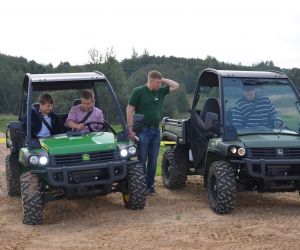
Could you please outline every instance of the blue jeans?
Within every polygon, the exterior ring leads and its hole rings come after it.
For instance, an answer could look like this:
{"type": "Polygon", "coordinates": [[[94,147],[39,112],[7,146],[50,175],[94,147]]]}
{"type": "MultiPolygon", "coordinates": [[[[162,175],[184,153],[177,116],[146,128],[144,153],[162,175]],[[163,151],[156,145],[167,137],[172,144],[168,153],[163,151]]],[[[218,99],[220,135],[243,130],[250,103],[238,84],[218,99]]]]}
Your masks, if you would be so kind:
{"type": "Polygon", "coordinates": [[[138,150],[138,157],[140,161],[143,165],[144,167],[144,171],[146,175],[147,187],[154,185],[155,176],[156,172],[157,157],[158,157],[160,145],[160,129],[158,128],[144,128],[143,132],[139,134],[138,150]]]}

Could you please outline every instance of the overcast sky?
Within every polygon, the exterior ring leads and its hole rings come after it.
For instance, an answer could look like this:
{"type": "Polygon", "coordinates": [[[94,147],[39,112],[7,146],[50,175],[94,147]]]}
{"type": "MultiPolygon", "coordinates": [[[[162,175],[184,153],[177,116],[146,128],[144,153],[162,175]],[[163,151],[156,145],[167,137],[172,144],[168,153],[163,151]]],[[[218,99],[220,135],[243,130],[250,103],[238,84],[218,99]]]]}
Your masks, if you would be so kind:
{"type": "Polygon", "coordinates": [[[88,63],[89,59],[88,50],[94,48],[104,53],[107,48],[113,47],[118,60],[131,57],[133,47],[141,55],[146,48],[150,55],[163,56],[170,56],[205,59],[208,54],[218,59],[216,60],[237,64],[250,65],[271,59],[278,66],[284,68],[300,68],[300,4],[299,0],[183,0],[69,0],[5,0],[0,2],[0,53],[16,56],[22,56],[28,59],[44,64],[52,63],[55,67],[61,62],[69,61],[72,65],[88,63]]]}

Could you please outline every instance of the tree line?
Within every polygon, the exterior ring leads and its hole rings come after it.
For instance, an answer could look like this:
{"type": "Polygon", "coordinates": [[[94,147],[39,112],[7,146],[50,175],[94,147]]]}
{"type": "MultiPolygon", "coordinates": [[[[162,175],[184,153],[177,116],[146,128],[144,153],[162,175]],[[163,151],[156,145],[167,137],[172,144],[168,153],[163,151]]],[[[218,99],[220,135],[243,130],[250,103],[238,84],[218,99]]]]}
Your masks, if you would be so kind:
{"type": "MultiPolygon", "coordinates": [[[[244,70],[272,70],[281,71],[288,75],[296,85],[299,90],[300,86],[300,68],[286,69],[282,69],[274,65],[273,61],[266,61],[250,66],[244,66],[240,64],[235,64],[220,62],[214,57],[208,56],[204,59],[192,58],[186,58],[159,56],[152,55],[146,50],[140,55],[133,50],[131,57],[118,62],[112,49],[106,51],[104,55],[95,49],[92,49],[88,51],[91,61],[85,65],[72,65],[68,62],[61,62],[56,68],[51,64],[46,65],[40,64],[34,61],[29,61],[22,57],[16,57],[0,54],[0,114],[17,114],[20,106],[21,94],[24,74],[29,73],[33,74],[71,72],[100,71],[106,75],[113,87],[124,111],[126,107],[128,98],[130,93],[133,88],[147,82],[147,72],[154,69],[161,71],[165,77],[176,80],[181,84],[181,88],[172,95],[167,96],[164,107],[164,116],[176,117],[181,117],[187,113],[190,106],[190,100],[201,71],[208,67],[217,69],[244,70]]],[[[59,96],[62,100],[57,100],[61,103],[66,98],[63,94],[59,96]]]]}

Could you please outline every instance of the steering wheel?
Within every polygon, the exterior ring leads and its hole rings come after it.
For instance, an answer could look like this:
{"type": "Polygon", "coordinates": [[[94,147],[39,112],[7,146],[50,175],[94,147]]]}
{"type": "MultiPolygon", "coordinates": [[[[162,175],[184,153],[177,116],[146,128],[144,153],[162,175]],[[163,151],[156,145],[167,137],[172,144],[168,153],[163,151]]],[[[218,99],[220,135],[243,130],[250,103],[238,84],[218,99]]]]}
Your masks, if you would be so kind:
{"type": "Polygon", "coordinates": [[[274,128],[282,129],[285,128],[285,125],[283,120],[278,118],[275,118],[271,120],[271,126],[274,128]]]}
{"type": "Polygon", "coordinates": [[[103,122],[91,121],[84,124],[84,125],[88,127],[90,133],[91,132],[99,132],[107,129],[107,127],[105,123],[103,122]],[[100,130],[96,129],[93,129],[91,125],[93,124],[102,125],[102,128],[100,130]]]}
{"type": "Polygon", "coordinates": [[[83,125],[87,126],[90,132],[96,132],[105,131],[109,131],[109,130],[115,135],[117,134],[115,130],[111,127],[111,125],[106,122],[101,122],[91,121],[86,123],[83,125]],[[90,126],[93,124],[103,125],[102,126],[102,128],[98,131],[99,130],[95,130],[90,126]]]}

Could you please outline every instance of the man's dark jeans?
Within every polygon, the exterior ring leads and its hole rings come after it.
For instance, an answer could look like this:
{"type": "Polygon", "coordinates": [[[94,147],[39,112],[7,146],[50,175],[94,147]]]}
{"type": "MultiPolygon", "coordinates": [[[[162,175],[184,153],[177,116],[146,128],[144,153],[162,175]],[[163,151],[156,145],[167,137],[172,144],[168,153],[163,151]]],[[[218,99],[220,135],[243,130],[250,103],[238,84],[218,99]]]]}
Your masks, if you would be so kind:
{"type": "Polygon", "coordinates": [[[144,171],[146,175],[147,185],[148,188],[154,185],[155,176],[156,172],[157,157],[158,157],[160,145],[160,131],[159,127],[155,128],[151,128],[145,127],[147,128],[144,128],[143,132],[139,134],[139,144],[138,142],[139,150],[139,159],[143,165],[144,167],[144,171]]]}

